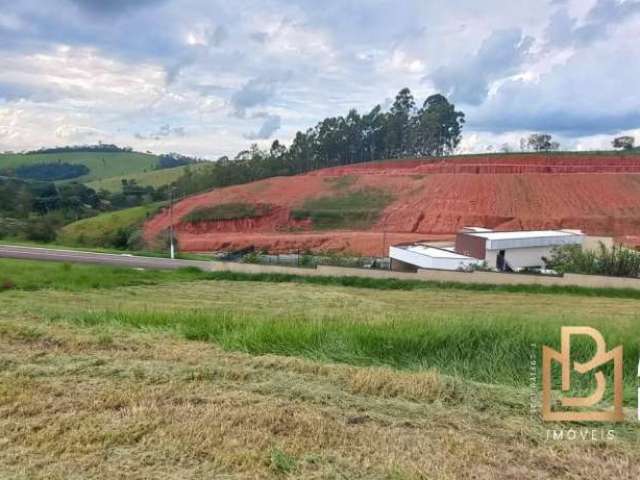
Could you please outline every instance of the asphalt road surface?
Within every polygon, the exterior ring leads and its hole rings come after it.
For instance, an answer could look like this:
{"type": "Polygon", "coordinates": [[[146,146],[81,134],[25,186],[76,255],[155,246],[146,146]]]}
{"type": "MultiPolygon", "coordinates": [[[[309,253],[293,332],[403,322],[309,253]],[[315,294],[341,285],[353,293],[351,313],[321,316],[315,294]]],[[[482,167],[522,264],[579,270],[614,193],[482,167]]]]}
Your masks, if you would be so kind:
{"type": "Polygon", "coordinates": [[[166,258],[135,256],[124,254],[112,254],[42,248],[4,245],[0,245],[0,258],[6,258],[80,263],[99,264],[123,267],[157,269],[175,269],[192,266],[205,270],[211,270],[211,262],[191,260],[173,260],[166,258]]]}

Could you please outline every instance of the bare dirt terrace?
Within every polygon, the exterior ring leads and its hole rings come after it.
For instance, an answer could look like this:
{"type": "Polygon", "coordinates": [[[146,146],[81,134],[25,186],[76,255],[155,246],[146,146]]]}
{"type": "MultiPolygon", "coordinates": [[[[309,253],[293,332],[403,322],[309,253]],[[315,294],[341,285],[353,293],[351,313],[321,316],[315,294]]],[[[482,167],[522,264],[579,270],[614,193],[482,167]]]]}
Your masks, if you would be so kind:
{"type": "MultiPolygon", "coordinates": [[[[219,189],[185,199],[177,204],[174,211],[181,248],[188,251],[225,250],[242,248],[249,245],[276,252],[303,250],[333,251],[370,255],[380,255],[384,232],[391,235],[389,242],[446,239],[464,225],[481,225],[498,229],[579,228],[590,234],[615,236],[622,239],[640,235],[640,156],[607,154],[525,155],[507,155],[450,157],[438,162],[432,159],[389,161],[325,169],[298,176],[274,178],[243,185],[219,189]],[[196,224],[180,220],[198,208],[239,204],[269,206],[260,215],[202,221],[196,224]]],[[[152,243],[169,225],[169,214],[165,210],[145,224],[145,238],[152,243]]]]}

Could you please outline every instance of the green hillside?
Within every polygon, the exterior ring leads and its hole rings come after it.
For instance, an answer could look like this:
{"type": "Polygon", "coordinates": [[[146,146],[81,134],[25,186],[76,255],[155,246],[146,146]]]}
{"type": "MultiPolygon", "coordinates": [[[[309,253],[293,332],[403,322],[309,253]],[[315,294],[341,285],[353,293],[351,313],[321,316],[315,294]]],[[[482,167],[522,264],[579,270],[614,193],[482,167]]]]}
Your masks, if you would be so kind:
{"type": "Polygon", "coordinates": [[[155,169],[158,163],[158,157],[154,155],[135,152],[67,152],[63,153],[15,154],[0,154],[0,170],[8,168],[16,168],[24,165],[50,163],[64,163],[85,165],[91,171],[87,174],[73,179],[74,181],[89,182],[112,177],[129,177],[133,174],[149,172],[155,169]]]}
{"type": "MultiPolygon", "coordinates": [[[[111,192],[117,192],[121,190],[123,179],[134,180],[141,186],[151,186],[155,188],[170,184],[182,176],[184,173],[186,166],[179,166],[179,167],[128,174],[121,175],[88,182],[87,186],[97,191],[104,189],[111,192]]],[[[205,163],[190,165],[191,171],[197,171],[203,166],[208,165],[205,163]]]]}
{"type": "Polygon", "coordinates": [[[117,247],[125,248],[129,238],[133,236],[140,225],[164,204],[160,202],[102,214],[75,222],[65,226],[58,232],[58,241],[62,244],[77,246],[88,246],[112,248],[117,247]]]}

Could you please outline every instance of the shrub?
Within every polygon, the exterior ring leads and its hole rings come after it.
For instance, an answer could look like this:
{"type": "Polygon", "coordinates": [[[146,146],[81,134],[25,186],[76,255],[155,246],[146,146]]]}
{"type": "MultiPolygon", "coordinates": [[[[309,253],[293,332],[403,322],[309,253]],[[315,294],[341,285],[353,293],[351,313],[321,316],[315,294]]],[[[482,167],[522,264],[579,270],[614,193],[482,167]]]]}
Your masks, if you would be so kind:
{"type": "Polygon", "coordinates": [[[296,469],[297,465],[296,459],[294,457],[279,449],[276,448],[272,450],[270,457],[270,468],[275,472],[283,475],[292,473],[296,469]]]}
{"type": "Polygon", "coordinates": [[[8,279],[3,279],[5,280],[0,281],[0,291],[10,290],[16,288],[15,284],[12,280],[8,279]]]}
{"type": "Polygon", "coordinates": [[[597,250],[583,250],[579,245],[568,245],[556,248],[552,251],[552,257],[547,262],[548,267],[561,273],[567,273],[588,274],[636,278],[640,277],[640,252],[635,251],[619,245],[614,246],[610,249],[601,242],[597,250]]]}
{"type": "Polygon", "coordinates": [[[55,226],[45,218],[40,218],[29,221],[25,230],[25,235],[28,240],[47,243],[55,240],[57,236],[55,226]]]}
{"type": "Polygon", "coordinates": [[[252,251],[244,256],[242,259],[242,263],[259,264],[260,262],[260,253],[256,251],[252,251]]]}

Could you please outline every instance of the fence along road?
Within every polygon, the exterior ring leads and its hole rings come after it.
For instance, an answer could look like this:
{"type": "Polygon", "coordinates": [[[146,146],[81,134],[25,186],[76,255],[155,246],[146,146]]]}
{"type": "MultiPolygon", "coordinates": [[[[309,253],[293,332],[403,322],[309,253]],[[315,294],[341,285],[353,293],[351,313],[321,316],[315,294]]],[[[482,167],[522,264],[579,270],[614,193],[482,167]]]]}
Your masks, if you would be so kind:
{"type": "Polygon", "coordinates": [[[184,267],[195,267],[205,270],[210,270],[211,262],[188,260],[174,260],[163,258],[101,253],[31,247],[0,245],[0,257],[6,258],[81,263],[97,264],[136,268],[165,269],[176,269],[184,267]]]}

